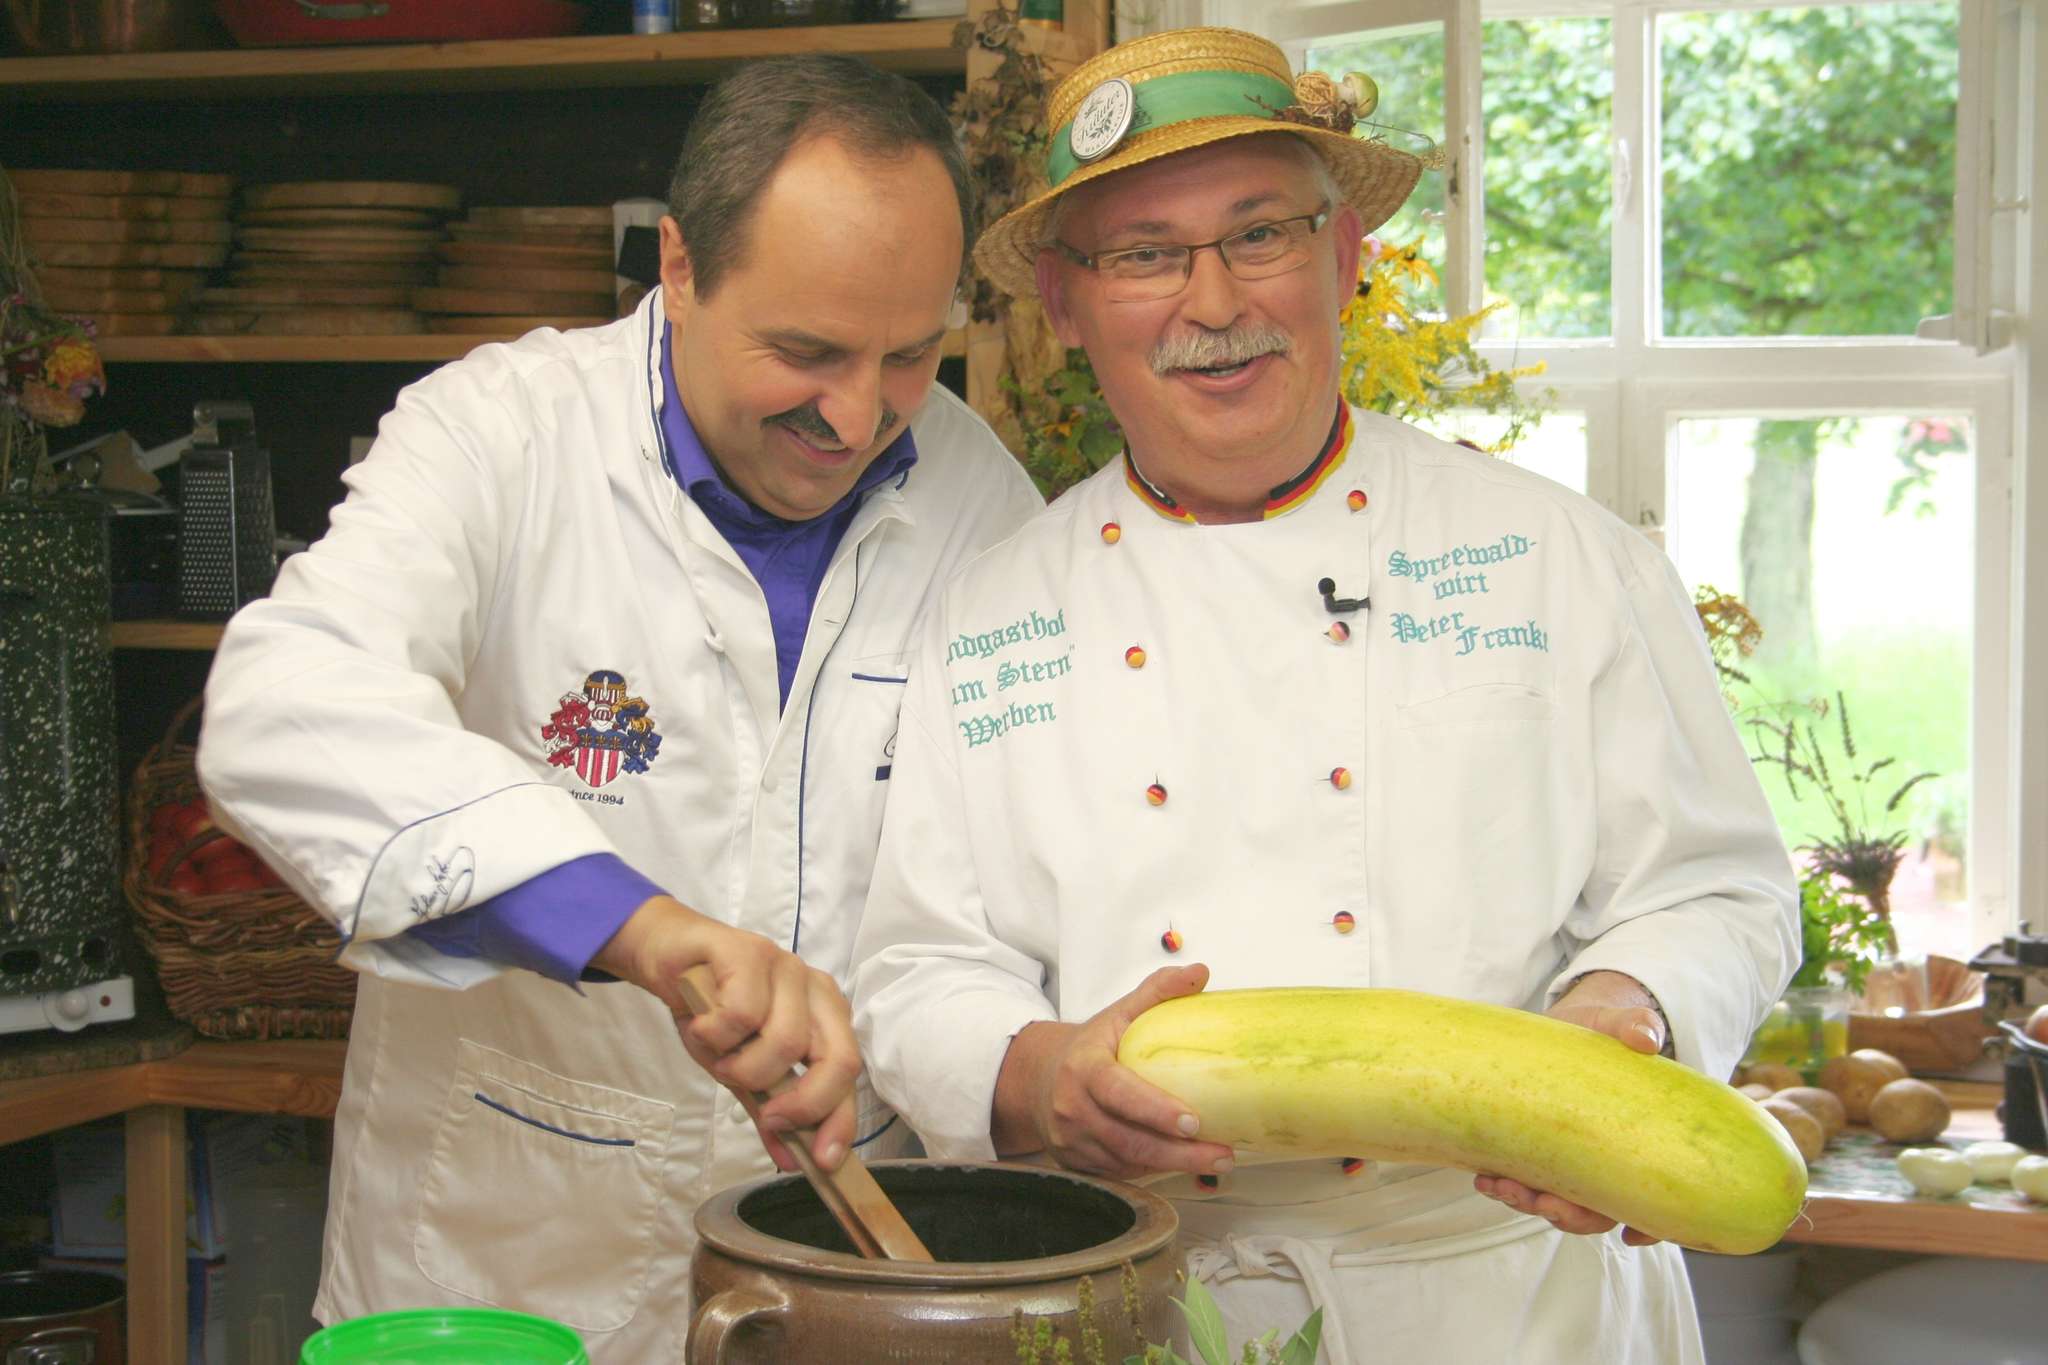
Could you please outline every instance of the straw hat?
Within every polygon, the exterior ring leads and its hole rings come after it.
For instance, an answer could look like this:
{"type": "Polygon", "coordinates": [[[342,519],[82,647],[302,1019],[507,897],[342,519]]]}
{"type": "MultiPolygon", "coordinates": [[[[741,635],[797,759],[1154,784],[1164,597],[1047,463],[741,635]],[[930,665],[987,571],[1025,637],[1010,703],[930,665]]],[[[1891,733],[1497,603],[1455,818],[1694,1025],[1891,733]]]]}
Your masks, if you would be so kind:
{"type": "Polygon", "coordinates": [[[1340,83],[1313,71],[1295,79],[1280,48],[1254,35],[1226,28],[1184,28],[1114,45],[1080,66],[1056,87],[1047,111],[1052,133],[1046,173],[1051,189],[992,224],[976,242],[975,261],[995,285],[1013,296],[1036,293],[1034,263],[1055,201],[1075,186],[1156,158],[1224,139],[1252,134],[1289,133],[1308,142],[1329,166],[1339,189],[1369,232],[1384,223],[1406,199],[1425,164],[1419,157],[1351,132],[1358,118],[1370,113],[1377,98],[1370,81],[1353,73],[1340,83]]]}

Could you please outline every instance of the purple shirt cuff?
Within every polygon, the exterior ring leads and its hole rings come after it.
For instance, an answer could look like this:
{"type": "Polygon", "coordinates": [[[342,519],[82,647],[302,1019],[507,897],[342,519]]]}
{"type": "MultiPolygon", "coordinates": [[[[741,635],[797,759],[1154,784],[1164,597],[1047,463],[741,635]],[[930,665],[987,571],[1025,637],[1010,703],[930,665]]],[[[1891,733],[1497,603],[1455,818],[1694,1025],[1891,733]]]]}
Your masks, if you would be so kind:
{"type": "Polygon", "coordinates": [[[665,892],[612,853],[583,856],[555,867],[464,911],[414,927],[407,934],[452,957],[477,958],[526,969],[562,982],[616,980],[607,974],[588,970],[588,963],[642,903],[665,892]]]}

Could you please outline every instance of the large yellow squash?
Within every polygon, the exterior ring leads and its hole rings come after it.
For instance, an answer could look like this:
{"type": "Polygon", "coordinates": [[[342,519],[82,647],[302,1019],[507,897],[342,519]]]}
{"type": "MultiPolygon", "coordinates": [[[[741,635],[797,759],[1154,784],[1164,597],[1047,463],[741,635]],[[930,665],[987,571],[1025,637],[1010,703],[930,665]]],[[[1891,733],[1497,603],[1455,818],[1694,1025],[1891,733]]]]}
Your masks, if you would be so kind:
{"type": "Polygon", "coordinates": [[[1399,990],[1294,988],[1210,992],[1163,1002],[1134,1020],[1120,1041],[1119,1062],[1190,1106],[1201,1117],[1201,1138],[1260,1153],[1422,1162],[1505,1176],[1593,1209],[1657,1238],[1716,1253],[1747,1254],[1774,1245],[1802,1209],[1807,1169],[1792,1141],[1760,1107],[1730,1087],[1661,1057],[1639,1054],[1603,1034],[1530,1012],[1399,990]]]}

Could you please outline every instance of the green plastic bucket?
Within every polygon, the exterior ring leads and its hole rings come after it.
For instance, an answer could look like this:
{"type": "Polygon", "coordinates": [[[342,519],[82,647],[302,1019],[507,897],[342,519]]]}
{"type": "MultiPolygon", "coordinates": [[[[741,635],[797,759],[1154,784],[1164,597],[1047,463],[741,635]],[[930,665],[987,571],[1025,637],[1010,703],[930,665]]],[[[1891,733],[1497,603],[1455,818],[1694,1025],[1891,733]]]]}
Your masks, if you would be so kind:
{"type": "Polygon", "coordinates": [[[575,1331],[548,1319],[506,1310],[452,1307],[406,1310],[370,1315],[336,1324],[313,1335],[302,1348],[299,1365],[588,1365],[588,1358],[575,1331]]]}

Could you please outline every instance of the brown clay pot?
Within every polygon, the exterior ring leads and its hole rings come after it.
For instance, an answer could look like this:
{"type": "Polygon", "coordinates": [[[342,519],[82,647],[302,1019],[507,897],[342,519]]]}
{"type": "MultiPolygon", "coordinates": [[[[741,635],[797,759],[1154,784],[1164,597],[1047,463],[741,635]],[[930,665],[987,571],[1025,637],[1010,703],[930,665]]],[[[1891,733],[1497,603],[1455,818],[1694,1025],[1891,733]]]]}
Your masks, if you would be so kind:
{"type": "Polygon", "coordinates": [[[1180,1293],[1176,1216],[1167,1200],[1137,1187],[1057,1170],[1029,1166],[901,1160],[870,1163],[875,1177],[937,1260],[932,1264],[861,1259],[801,1175],[777,1176],[722,1192],[701,1206],[694,1217],[701,1242],[692,1260],[694,1315],[685,1359],[692,1365],[739,1365],[823,1361],[844,1365],[1015,1361],[1014,1314],[1049,1320],[1054,1333],[1068,1342],[1077,1365],[1085,1361],[1080,1315],[1081,1285],[1090,1285],[1104,1361],[1120,1362],[1148,1342],[1167,1342],[1178,1313],[1169,1298],[1180,1293]],[[1125,1308],[1125,1278],[1131,1279],[1137,1320],[1125,1308]]]}
{"type": "Polygon", "coordinates": [[[27,1270],[0,1275],[0,1361],[23,1362],[27,1365],[125,1365],[125,1284],[113,1275],[73,1270],[27,1270]]]}

